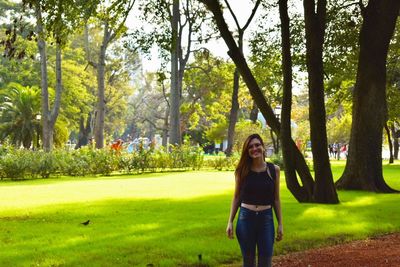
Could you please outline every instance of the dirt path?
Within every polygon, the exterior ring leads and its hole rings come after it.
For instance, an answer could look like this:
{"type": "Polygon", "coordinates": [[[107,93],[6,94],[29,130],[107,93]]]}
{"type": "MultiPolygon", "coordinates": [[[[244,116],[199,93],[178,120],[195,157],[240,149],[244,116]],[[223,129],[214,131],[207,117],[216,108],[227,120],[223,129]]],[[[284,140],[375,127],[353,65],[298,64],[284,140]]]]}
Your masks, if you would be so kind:
{"type": "Polygon", "coordinates": [[[354,242],[327,247],[288,254],[274,257],[273,262],[273,267],[356,267],[360,266],[365,267],[379,267],[383,266],[398,267],[400,266],[400,233],[396,233],[354,242]]]}

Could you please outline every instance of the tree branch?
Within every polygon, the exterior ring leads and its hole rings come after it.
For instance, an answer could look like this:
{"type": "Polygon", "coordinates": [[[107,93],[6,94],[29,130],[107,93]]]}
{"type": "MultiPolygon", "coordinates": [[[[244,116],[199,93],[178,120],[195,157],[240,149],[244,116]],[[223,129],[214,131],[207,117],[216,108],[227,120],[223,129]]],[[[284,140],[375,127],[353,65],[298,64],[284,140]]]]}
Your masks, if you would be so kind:
{"type": "Polygon", "coordinates": [[[240,30],[244,32],[247,28],[255,15],[256,12],[261,1],[262,0],[257,0],[255,5],[250,16],[247,21],[245,25],[245,26],[240,30]]]}

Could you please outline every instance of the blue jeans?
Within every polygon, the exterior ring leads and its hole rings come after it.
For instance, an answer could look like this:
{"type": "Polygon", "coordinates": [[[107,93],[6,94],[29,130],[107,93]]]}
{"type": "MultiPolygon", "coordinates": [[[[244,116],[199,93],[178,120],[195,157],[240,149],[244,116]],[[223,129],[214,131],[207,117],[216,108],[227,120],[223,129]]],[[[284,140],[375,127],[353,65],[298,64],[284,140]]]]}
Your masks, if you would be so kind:
{"type": "Polygon", "coordinates": [[[236,228],[236,234],[241,250],[243,258],[243,267],[251,267],[255,266],[256,246],[258,253],[258,266],[271,266],[271,261],[273,253],[274,235],[275,237],[272,209],[273,208],[257,212],[240,206],[239,215],[236,228]]]}

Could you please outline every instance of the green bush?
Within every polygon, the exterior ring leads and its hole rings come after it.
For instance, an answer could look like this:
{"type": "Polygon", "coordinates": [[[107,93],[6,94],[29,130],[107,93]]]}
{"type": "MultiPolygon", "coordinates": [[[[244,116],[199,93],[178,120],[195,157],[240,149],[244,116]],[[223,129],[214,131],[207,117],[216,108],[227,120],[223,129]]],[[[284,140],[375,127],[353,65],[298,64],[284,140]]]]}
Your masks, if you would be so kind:
{"type": "Polygon", "coordinates": [[[284,170],[284,165],[283,158],[281,153],[277,153],[279,154],[272,154],[270,158],[269,159],[270,162],[274,164],[279,166],[281,170],[284,170]]]}
{"type": "Polygon", "coordinates": [[[7,154],[3,155],[0,159],[0,170],[1,178],[21,179],[25,179],[29,173],[29,169],[32,161],[32,159],[29,154],[29,151],[25,150],[9,150],[7,154]]]}

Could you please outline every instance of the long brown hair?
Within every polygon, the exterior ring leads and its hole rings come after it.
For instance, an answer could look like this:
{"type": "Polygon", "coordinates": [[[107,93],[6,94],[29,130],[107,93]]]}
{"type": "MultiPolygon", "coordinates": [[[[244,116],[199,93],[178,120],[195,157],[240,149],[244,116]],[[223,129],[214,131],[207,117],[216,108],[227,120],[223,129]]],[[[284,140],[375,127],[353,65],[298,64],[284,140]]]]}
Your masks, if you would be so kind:
{"type": "MultiPolygon", "coordinates": [[[[243,144],[243,146],[240,159],[235,171],[235,177],[239,188],[242,183],[243,179],[248,175],[252,161],[252,159],[249,155],[248,148],[250,142],[254,139],[258,139],[261,143],[261,144],[265,149],[264,143],[260,135],[258,134],[251,134],[251,135],[247,137],[247,138],[243,144]]],[[[264,161],[265,159],[265,154],[264,156],[264,161]]]]}

